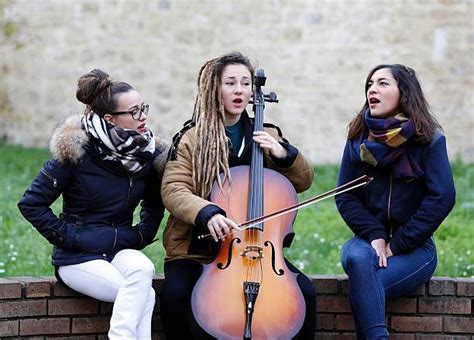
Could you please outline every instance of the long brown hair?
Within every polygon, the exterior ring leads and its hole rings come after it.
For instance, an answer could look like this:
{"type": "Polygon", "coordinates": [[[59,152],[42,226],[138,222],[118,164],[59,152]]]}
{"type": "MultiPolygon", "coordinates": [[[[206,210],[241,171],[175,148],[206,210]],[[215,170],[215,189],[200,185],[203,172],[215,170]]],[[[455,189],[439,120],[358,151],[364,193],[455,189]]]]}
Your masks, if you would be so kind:
{"type": "Polygon", "coordinates": [[[194,150],[192,162],[194,184],[197,195],[204,198],[208,197],[212,189],[213,182],[216,178],[221,188],[226,180],[231,181],[228,160],[229,149],[227,137],[225,131],[225,113],[224,106],[221,95],[221,79],[224,68],[229,65],[236,64],[246,65],[253,79],[254,70],[248,58],[238,52],[231,52],[220,57],[209,60],[201,67],[197,81],[198,89],[194,106],[193,115],[193,120],[196,125],[196,136],[197,142],[194,150]],[[218,175],[223,172],[223,179],[218,175]]]}
{"type": "Polygon", "coordinates": [[[365,102],[362,108],[357,115],[349,124],[348,138],[352,139],[367,133],[367,127],[364,121],[364,113],[368,110],[369,106],[367,99],[367,92],[370,80],[375,72],[381,69],[389,69],[397,83],[400,93],[399,112],[404,113],[408,118],[412,118],[414,122],[416,130],[415,135],[417,140],[423,143],[430,142],[436,129],[441,127],[437,120],[432,114],[424,95],[420,84],[413,69],[400,64],[382,64],[373,68],[369,73],[365,82],[365,102]]]}

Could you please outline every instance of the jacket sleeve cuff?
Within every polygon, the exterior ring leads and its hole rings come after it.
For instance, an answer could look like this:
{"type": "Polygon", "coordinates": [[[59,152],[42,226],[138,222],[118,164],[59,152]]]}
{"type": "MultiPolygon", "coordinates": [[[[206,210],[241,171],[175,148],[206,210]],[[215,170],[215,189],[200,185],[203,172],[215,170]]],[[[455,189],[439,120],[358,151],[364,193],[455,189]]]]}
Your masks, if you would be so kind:
{"type": "Polygon", "coordinates": [[[58,245],[65,248],[66,249],[70,250],[76,247],[77,247],[78,239],[79,239],[79,235],[78,231],[76,227],[72,225],[65,224],[66,229],[65,236],[65,237],[61,236],[61,234],[60,234],[55,231],[52,232],[53,244],[58,245]]]}
{"type": "Polygon", "coordinates": [[[212,204],[209,204],[200,210],[195,219],[195,220],[194,224],[204,232],[208,231],[207,230],[207,224],[208,222],[214,215],[219,214],[226,216],[226,215],[225,211],[216,205],[212,204]]]}
{"type": "Polygon", "coordinates": [[[400,242],[396,242],[398,241],[394,238],[390,241],[390,249],[394,255],[396,255],[405,252],[403,248],[401,247],[400,242]]]}
{"type": "Polygon", "coordinates": [[[298,149],[292,145],[287,142],[279,142],[287,152],[287,156],[283,158],[277,158],[270,154],[270,156],[275,165],[281,168],[287,168],[291,166],[294,162],[298,154],[298,149]]]}
{"type": "Polygon", "coordinates": [[[141,235],[137,229],[129,227],[118,227],[117,230],[117,234],[113,250],[116,251],[129,248],[137,249],[141,245],[140,238],[141,240],[141,235]]]}
{"type": "Polygon", "coordinates": [[[373,230],[368,233],[367,236],[367,240],[370,242],[376,239],[380,239],[381,238],[387,240],[388,238],[386,234],[385,230],[379,229],[375,230],[373,230]]]}

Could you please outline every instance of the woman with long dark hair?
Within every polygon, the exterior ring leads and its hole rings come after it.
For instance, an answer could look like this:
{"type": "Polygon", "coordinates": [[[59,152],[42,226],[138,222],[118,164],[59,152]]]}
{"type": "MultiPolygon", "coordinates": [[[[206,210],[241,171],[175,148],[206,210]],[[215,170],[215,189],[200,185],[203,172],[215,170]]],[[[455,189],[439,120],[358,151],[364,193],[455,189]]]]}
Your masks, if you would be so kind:
{"type": "Polygon", "coordinates": [[[414,70],[403,65],[378,65],[368,75],[365,84],[366,100],[358,115],[351,121],[340,169],[338,183],[342,184],[364,174],[374,178],[368,186],[336,196],[336,201],[339,212],[355,236],[344,244],[341,253],[343,267],[349,278],[349,297],[358,339],[387,339],[388,334],[385,318],[385,300],[403,295],[429,279],[435,271],[437,260],[436,249],[432,235],[452,209],[455,199],[455,190],[446,148],[446,139],[438,122],[431,113],[414,70]]]}

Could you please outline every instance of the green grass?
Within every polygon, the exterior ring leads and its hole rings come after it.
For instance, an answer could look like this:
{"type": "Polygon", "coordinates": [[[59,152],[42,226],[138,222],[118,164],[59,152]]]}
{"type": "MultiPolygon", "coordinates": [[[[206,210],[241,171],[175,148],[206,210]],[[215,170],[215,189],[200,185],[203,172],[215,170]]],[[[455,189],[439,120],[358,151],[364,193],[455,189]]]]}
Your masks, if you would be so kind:
{"type": "MultiPolygon", "coordinates": [[[[0,231],[0,277],[19,276],[53,275],[53,268],[50,264],[51,245],[27,222],[21,216],[16,205],[25,190],[39,171],[43,162],[50,157],[48,151],[44,149],[5,145],[0,144],[0,231]]],[[[294,227],[296,234],[292,247],[285,251],[289,259],[307,274],[343,274],[339,259],[340,246],[353,235],[349,228],[345,225],[337,211],[333,199],[329,199],[299,211],[294,227]]],[[[465,164],[457,160],[452,163],[457,193],[456,204],[453,210],[436,233],[435,238],[438,248],[438,266],[435,276],[474,277],[474,253],[471,249],[474,236],[474,164],[465,164]]],[[[336,165],[316,166],[315,182],[311,189],[300,196],[301,200],[329,190],[335,186],[338,168],[336,165]]],[[[159,232],[159,241],[147,247],[144,252],[154,261],[157,274],[163,271],[163,249],[161,243],[161,234],[165,218],[159,232]]],[[[59,199],[53,206],[54,212],[59,212],[62,206],[59,199]]]]}

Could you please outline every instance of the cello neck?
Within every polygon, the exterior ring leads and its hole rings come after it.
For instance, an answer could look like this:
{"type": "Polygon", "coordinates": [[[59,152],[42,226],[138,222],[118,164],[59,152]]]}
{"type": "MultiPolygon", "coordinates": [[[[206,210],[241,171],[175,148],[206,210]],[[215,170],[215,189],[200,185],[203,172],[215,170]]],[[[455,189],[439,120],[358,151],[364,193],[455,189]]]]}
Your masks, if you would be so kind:
{"type": "MultiPolygon", "coordinates": [[[[263,215],[263,152],[258,143],[252,142],[252,157],[250,169],[250,184],[248,202],[248,218],[252,219],[263,215]]],[[[263,131],[264,111],[265,105],[264,100],[264,96],[261,89],[265,82],[265,77],[263,69],[257,69],[254,82],[253,102],[254,120],[254,131],[263,131]]],[[[259,224],[256,228],[263,230],[263,224],[259,224]]]]}

